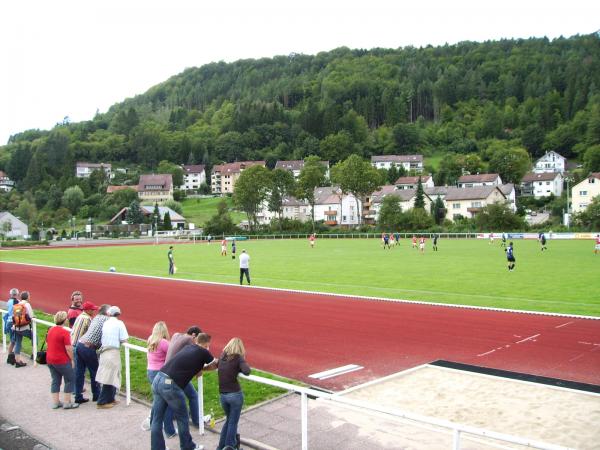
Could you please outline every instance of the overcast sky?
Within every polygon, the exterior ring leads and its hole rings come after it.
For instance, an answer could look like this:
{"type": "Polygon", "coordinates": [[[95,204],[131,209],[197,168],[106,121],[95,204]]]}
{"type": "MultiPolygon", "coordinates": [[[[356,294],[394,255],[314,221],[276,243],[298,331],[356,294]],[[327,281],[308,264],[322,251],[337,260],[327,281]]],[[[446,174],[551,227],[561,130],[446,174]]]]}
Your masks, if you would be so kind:
{"type": "Polygon", "coordinates": [[[32,128],[49,129],[66,116],[75,121],[91,119],[97,110],[104,112],[113,104],[140,93],[189,67],[196,67],[215,61],[231,62],[243,58],[256,58],[295,53],[313,54],[343,46],[366,49],[451,44],[465,40],[480,41],[504,38],[554,37],[593,33],[600,28],[600,2],[591,0],[546,1],[508,0],[423,0],[419,2],[400,0],[306,0],[298,1],[276,0],[79,0],[0,0],[0,45],[2,61],[0,72],[0,145],[6,143],[10,135],[32,128]]]}

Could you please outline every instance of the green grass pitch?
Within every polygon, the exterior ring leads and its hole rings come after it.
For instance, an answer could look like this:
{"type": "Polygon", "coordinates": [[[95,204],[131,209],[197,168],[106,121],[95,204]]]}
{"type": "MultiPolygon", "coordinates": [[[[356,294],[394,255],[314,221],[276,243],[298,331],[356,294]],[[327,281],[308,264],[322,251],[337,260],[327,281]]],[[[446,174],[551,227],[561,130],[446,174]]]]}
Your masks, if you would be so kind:
{"type": "MultiPolygon", "coordinates": [[[[516,268],[514,272],[507,271],[505,253],[498,240],[492,245],[486,240],[439,240],[439,252],[433,252],[428,239],[424,255],[414,249],[406,238],[393,250],[383,250],[379,239],[318,239],[313,250],[305,239],[238,241],[238,256],[244,247],[251,256],[250,271],[253,285],[302,290],[491,307],[600,316],[600,254],[594,255],[592,241],[548,241],[548,251],[542,253],[537,241],[515,240],[516,268]]],[[[112,265],[121,273],[167,276],[167,244],[154,245],[120,246],[42,250],[8,250],[0,253],[0,260],[21,262],[107,271],[112,265]]],[[[212,281],[239,284],[238,260],[220,256],[220,245],[218,241],[209,245],[203,243],[175,245],[174,255],[178,271],[174,278],[212,281]]]]}

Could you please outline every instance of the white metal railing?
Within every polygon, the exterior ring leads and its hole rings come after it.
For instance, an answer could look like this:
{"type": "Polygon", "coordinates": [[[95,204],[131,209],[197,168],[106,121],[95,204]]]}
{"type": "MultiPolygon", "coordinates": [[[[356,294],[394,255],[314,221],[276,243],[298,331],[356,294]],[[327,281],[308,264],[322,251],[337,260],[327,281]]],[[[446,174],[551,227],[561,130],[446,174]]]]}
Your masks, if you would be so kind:
{"type": "MultiPolygon", "coordinates": [[[[450,430],[453,436],[452,449],[457,450],[461,448],[461,439],[463,434],[472,435],[543,450],[569,450],[569,448],[476,427],[460,424],[446,420],[434,418],[392,408],[383,407],[366,402],[346,398],[337,394],[332,394],[305,387],[253,375],[246,376],[241,373],[240,377],[250,381],[268,385],[297,393],[301,396],[300,406],[302,450],[308,450],[308,396],[318,398],[376,413],[387,415],[396,418],[400,418],[443,428],[450,430]]],[[[133,350],[147,353],[147,349],[134,344],[124,343],[125,357],[126,402],[128,406],[131,401],[131,382],[130,351],[133,350]]],[[[204,434],[204,415],[203,386],[202,377],[198,377],[198,396],[200,424],[199,434],[204,434]]],[[[54,323],[34,318],[32,329],[32,355],[37,354],[37,323],[54,327],[54,323]]],[[[6,336],[2,325],[2,341],[4,353],[6,351],[6,336]]],[[[0,309],[0,313],[5,314],[6,310],[0,309]]],[[[34,362],[34,366],[38,364],[34,362]]]]}

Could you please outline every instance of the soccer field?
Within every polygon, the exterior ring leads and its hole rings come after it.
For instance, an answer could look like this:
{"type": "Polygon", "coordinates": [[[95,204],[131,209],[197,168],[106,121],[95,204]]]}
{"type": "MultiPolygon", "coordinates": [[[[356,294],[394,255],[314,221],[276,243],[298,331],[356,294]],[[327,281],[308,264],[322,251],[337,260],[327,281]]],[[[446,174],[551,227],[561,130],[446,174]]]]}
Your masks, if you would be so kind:
{"type": "MultiPolygon", "coordinates": [[[[238,243],[238,255],[244,247],[251,256],[250,271],[253,285],[302,290],[491,307],[600,316],[600,255],[594,255],[591,241],[549,241],[548,251],[542,253],[537,241],[515,240],[516,270],[508,273],[504,251],[499,242],[491,244],[486,240],[440,240],[438,252],[433,252],[429,240],[424,254],[411,248],[410,240],[402,240],[400,245],[390,250],[383,250],[379,239],[319,239],[313,250],[305,240],[275,240],[243,241],[238,243]]],[[[138,245],[36,250],[8,250],[0,253],[0,260],[107,271],[113,265],[118,272],[167,277],[167,245],[138,245]]],[[[239,283],[238,260],[220,256],[219,242],[208,245],[204,243],[175,245],[176,278],[212,281],[227,283],[239,283]]]]}

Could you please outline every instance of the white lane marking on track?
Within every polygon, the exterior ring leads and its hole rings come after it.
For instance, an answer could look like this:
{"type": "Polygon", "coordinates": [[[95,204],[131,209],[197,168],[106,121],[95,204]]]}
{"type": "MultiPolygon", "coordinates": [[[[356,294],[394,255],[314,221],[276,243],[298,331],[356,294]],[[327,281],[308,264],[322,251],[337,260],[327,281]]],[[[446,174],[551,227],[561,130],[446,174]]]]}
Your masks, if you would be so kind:
{"type": "Polygon", "coordinates": [[[563,324],[556,326],[555,329],[557,329],[568,325],[575,322],[571,321],[569,322],[567,322],[563,324]]]}
{"type": "Polygon", "coordinates": [[[476,355],[479,357],[487,355],[492,353],[496,351],[497,350],[493,349],[489,351],[481,354],[476,355]]]}
{"type": "Polygon", "coordinates": [[[364,367],[354,364],[348,364],[350,365],[343,366],[325,371],[309,375],[309,378],[315,378],[321,380],[323,380],[337,376],[355,371],[363,369],[364,367]]]}
{"type": "Polygon", "coordinates": [[[516,344],[522,343],[528,341],[528,340],[532,340],[539,336],[540,336],[540,334],[536,334],[536,335],[531,336],[516,342],[516,344]]]}

